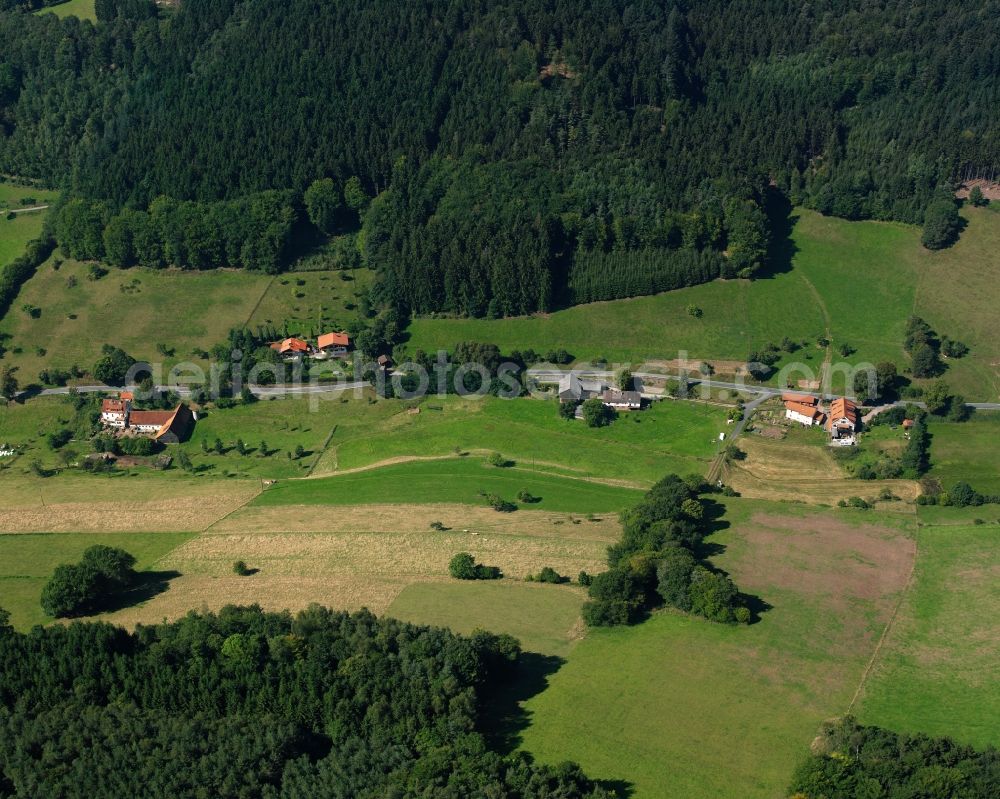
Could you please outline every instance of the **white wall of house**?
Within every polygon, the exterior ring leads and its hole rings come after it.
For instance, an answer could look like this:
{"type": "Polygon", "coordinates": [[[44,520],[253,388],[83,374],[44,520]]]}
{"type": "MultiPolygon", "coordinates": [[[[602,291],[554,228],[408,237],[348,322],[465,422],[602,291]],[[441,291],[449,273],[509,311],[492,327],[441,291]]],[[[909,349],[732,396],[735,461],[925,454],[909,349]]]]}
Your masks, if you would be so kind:
{"type": "Polygon", "coordinates": [[[814,426],[817,422],[813,417],[805,415],[791,409],[786,409],[786,418],[797,422],[806,426],[814,426]]]}

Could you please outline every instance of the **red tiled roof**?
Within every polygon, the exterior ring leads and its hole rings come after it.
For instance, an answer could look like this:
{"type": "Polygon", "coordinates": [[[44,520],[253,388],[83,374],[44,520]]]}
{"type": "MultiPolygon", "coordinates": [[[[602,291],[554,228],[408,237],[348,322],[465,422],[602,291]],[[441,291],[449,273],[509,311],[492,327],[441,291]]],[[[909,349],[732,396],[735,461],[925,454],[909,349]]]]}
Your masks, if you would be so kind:
{"type": "Polygon", "coordinates": [[[107,398],[103,400],[101,409],[102,413],[125,413],[125,401],[122,399],[115,399],[107,398]]]}
{"type": "Polygon", "coordinates": [[[819,402],[817,398],[806,394],[788,393],[782,393],[782,400],[786,403],[793,403],[814,406],[819,402]]]}
{"type": "Polygon", "coordinates": [[[330,332],[319,336],[317,340],[317,345],[319,349],[324,349],[337,346],[346,347],[350,345],[350,337],[345,333],[330,332]]]}
{"type": "Polygon", "coordinates": [[[839,398],[834,400],[831,404],[829,417],[827,421],[827,428],[831,430],[834,420],[847,419],[853,427],[857,427],[857,408],[854,402],[846,398],[839,398]]]}
{"type": "Polygon", "coordinates": [[[275,342],[270,345],[272,349],[274,349],[283,354],[290,352],[306,352],[310,349],[307,342],[301,339],[292,337],[293,338],[287,338],[279,342],[275,342]]]}
{"type": "Polygon", "coordinates": [[[786,401],[785,404],[786,409],[814,420],[823,418],[823,414],[815,407],[811,405],[790,401],[786,401]]]}
{"type": "Polygon", "coordinates": [[[137,411],[132,411],[129,416],[129,426],[163,426],[171,420],[176,411],[148,410],[139,410],[137,411]]]}

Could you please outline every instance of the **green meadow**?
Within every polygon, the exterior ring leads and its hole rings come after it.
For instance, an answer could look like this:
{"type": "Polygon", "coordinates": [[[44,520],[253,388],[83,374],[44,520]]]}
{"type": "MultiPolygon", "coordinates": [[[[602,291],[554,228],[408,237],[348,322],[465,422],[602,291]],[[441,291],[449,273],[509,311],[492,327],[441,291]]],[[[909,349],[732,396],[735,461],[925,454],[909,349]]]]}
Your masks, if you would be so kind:
{"type": "MultiPolygon", "coordinates": [[[[921,509],[922,524],[917,534],[918,554],[914,580],[866,688],[857,714],[861,721],[897,730],[952,737],[960,742],[980,746],[1000,744],[1000,688],[996,670],[1000,655],[1000,640],[996,620],[1000,611],[1000,530],[997,520],[987,525],[940,523],[946,520],[940,513],[932,515],[930,525],[921,509]]],[[[940,509],[941,513],[956,514],[952,509],[940,509]]]]}
{"type": "Polygon", "coordinates": [[[956,423],[934,420],[929,428],[932,435],[931,452],[931,469],[927,476],[938,479],[946,490],[959,481],[966,481],[982,494],[1000,494],[1000,412],[977,412],[968,422],[956,423]]]}
{"type": "Polygon", "coordinates": [[[192,537],[189,533],[30,533],[26,534],[0,534],[0,606],[11,613],[13,624],[20,629],[53,621],[42,610],[39,604],[42,589],[56,566],[77,561],[87,547],[97,544],[123,548],[135,556],[137,560],[136,570],[148,570],[162,557],[192,537]]]}
{"type": "Polygon", "coordinates": [[[512,502],[522,489],[539,498],[538,502],[525,506],[531,509],[583,514],[619,511],[637,502],[643,491],[539,472],[520,467],[502,468],[487,465],[481,457],[454,457],[406,462],[330,477],[280,482],[264,491],[252,504],[258,506],[291,505],[344,505],[425,503],[454,503],[486,506],[482,493],[496,494],[512,502]]]}
{"type": "Polygon", "coordinates": [[[971,399],[995,399],[1000,392],[996,363],[1000,360],[1000,317],[995,312],[993,277],[1000,262],[1000,215],[993,209],[968,208],[961,212],[969,223],[956,246],[935,253],[921,248],[919,228],[893,223],[844,221],[799,208],[793,213],[788,258],[754,281],[721,281],[658,295],[575,307],[532,317],[498,320],[419,318],[411,322],[409,348],[427,350],[448,349],[461,340],[492,341],[505,350],[532,348],[541,353],[562,347],[580,359],[606,358],[610,361],[639,363],[674,358],[682,351],[695,360],[740,360],[769,343],[779,344],[784,337],[809,345],[783,358],[782,365],[798,360],[817,372],[824,356],[813,344],[829,330],[834,360],[854,364],[891,360],[904,369],[908,361],[901,347],[905,322],[914,313],[924,316],[942,334],[965,341],[972,349],[967,357],[950,363],[946,378],[971,399]],[[703,310],[698,319],[687,312],[689,304],[703,310]],[[843,344],[854,351],[844,359],[838,352],[843,344]]]}
{"type": "MultiPolygon", "coordinates": [[[[726,501],[726,527],[709,540],[722,551],[711,560],[731,574],[741,588],[772,606],[750,627],[724,626],[665,610],[634,627],[590,630],[561,667],[547,678],[547,687],[522,704],[527,726],[520,732],[521,747],[543,762],[578,761],[594,778],[628,784],[634,799],[781,797],[796,763],[807,754],[810,741],[823,719],[845,712],[905,580],[911,546],[898,521],[876,514],[862,515],[740,499],[726,501]]],[[[468,627],[471,623],[463,606],[453,611],[468,627]]],[[[430,617],[447,621],[447,614],[430,617]]]]}
{"type": "Polygon", "coordinates": [[[362,467],[392,458],[452,454],[458,451],[497,451],[527,467],[556,470],[578,476],[598,476],[650,485],[668,472],[705,472],[718,447],[718,434],[725,429],[725,408],[691,402],[661,401],[640,412],[624,413],[606,428],[593,429],[578,421],[559,418],[555,401],[529,399],[505,400],[493,397],[465,398],[451,396],[410,403],[380,401],[372,406],[363,401],[320,401],[318,416],[336,427],[328,448],[317,467],[317,474],[362,467]]]}
{"type": "Polygon", "coordinates": [[[95,0],[66,0],[68,1],[53,6],[42,8],[34,13],[38,14],[51,13],[61,18],[71,16],[75,16],[83,20],[88,20],[96,23],[95,0]]]}
{"type": "Polygon", "coordinates": [[[519,639],[524,650],[549,656],[567,657],[581,634],[580,608],[586,594],[580,588],[568,585],[550,585],[509,580],[479,583],[455,581],[447,583],[414,583],[405,588],[387,609],[386,615],[419,624],[446,626],[461,634],[469,634],[478,629],[486,629],[496,633],[507,633],[519,639]]]}
{"type": "Polygon", "coordinates": [[[0,269],[23,254],[27,242],[40,236],[46,211],[19,213],[12,218],[7,218],[10,211],[26,207],[21,200],[34,199],[31,205],[46,205],[55,200],[54,192],[8,183],[0,183],[0,269]]]}
{"type": "Polygon", "coordinates": [[[164,364],[165,369],[179,361],[193,360],[207,368],[208,363],[193,356],[194,349],[207,350],[226,339],[230,327],[244,325],[272,280],[266,275],[232,270],[190,271],[135,268],[127,270],[112,269],[95,281],[86,265],[68,259],[56,268],[56,259],[49,259],[23,287],[16,304],[0,322],[0,333],[9,334],[7,361],[21,368],[23,384],[35,379],[39,370],[46,367],[68,368],[75,364],[90,370],[106,342],[121,347],[137,359],[164,364]],[[19,310],[24,302],[42,309],[36,319],[19,310]],[[161,354],[158,344],[172,354],[161,354]]]}

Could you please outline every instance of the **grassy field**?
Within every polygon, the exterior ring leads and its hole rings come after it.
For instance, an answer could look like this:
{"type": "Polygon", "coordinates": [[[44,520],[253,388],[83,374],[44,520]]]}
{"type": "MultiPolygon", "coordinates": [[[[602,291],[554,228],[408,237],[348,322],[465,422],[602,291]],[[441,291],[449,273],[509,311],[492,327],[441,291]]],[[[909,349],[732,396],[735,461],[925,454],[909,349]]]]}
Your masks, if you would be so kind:
{"type": "Polygon", "coordinates": [[[502,468],[488,466],[482,458],[470,456],[404,462],[331,477],[281,482],[263,492],[254,502],[254,506],[293,505],[346,505],[395,503],[453,503],[486,506],[480,492],[495,493],[512,502],[523,489],[540,500],[528,506],[532,509],[581,514],[615,512],[635,503],[644,493],[639,490],[535,471],[522,467],[502,468]]]}
{"type": "Polygon", "coordinates": [[[68,0],[68,1],[48,8],[44,8],[34,12],[37,14],[52,13],[61,18],[69,16],[74,16],[78,17],[82,20],[89,20],[96,23],[95,4],[94,0],[68,0]]]}
{"type": "Polygon", "coordinates": [[[583,632],[579,615],[584,593],[580,588],[505,581],[477,584],[455,581],[441,584],[416,583],[405,588],[388,608],[387,615],[415,623],[449,627],[456,632],[468,634],[478,628],[513,635],[518,638],[526,651],[560,657],[566,657],[583,632]]]}
{"type": "Polygon", "coordinates": [[[607,428],[592,429],[579,422],[559,419],[555,403],[532,399],[506,400],[490,397],[468,399],[449,397],[428,399],[421,403],[380,402],[375,405],[355,401],[320,403],[320,415],[336,426],[330,445],[317,466],[316,475],[362,467],[394,457],[447,455],[457,451],[498,451],[522,465],[552,469],[577,476],[598,476],[648,485],[670,472],[703,474],[718,448],[718,433],[725,429],[725,408],[690,402],[662,401],[639,413],[623,414],[607,428]]]}
{"type": "MultiPolygon", "coordinates": [[[[826,431],[795,426],[788,430],[787,438],[778,440],[757,435],[748,435],[739,440],[739,446],[746,458],[731,463],[725,469],[723,479],[745,497],[832,506],[843,499],[857,495],[873,502],[885,487],[900,499],[912,502],[920,492],[918,482],[908,480],[881,480],[863,481],[851,478],[830,452],[826,431]]],[[[912,515],[915,506],[902,502],[879,503],[882,509],[912,515]]]]}
{"type": "Polygon", "coordinates": [[[1000,450],[996,444],[1000,439],[1000,412],[979,412],[970,421],[958,424],[935,420],[929,428],[932,434],[931,455],[932,468],[927,476],[939,480],[946,490],[959,481],[966,481],[981,493],[1000,494],[1000,450]]]}
{"type": "Polygon", "coordinates": [[[127,534],[103,533],[75,533],[0,535],[0,606],[11,612],[13,624],[20,629],[53,621],[42,610],[39,604],[42,589],[57,564],[76,562],[87,547],[97,544],[124,548],[136,557],[138,570],[148,569],[167,553],[184,543],[192,535],[183,533],[127,534]]]}
{"type": "Polygon", "coordinates": [[[373,281],[374,273],[366,268],[341,271],[292,273],[279,276],[270,285],[250,319],[250,325],[274,325],[279,327],[288,321],[291,331],[303,331],[314,334],[346,328],[361,315],[356,305],[373,281]]]}
{"type": "Polygon", "coordinates": [[[917,538],[919,552],[914,581],[869,681],[857,712],[861,721],[895,729],[952,737],[962,742],[980,746],[1000,744],[1000,689],[996,677],[996,665],[1000,657],[1000,631],[997,620],[1000,609],[1000,531],[995,522],[987,526],[943,524],[921,526],[917,538]]]}
{"type": "MultiPolygon", "coordinates": [[[[107,342],[123,348],[137,359],[163,364],[165,383],[167,370],[179,361],[192,361],[207,371],[208,363],[192,354],[224,342],[231,327],[273,324],[280,332],[287,321],[290,331],[312,334],[319,330],[345,327],[359,312],[345,308],[357,301],[355,295],[371,280],[369,270],[353,270],[354,280],[342,283],[335,272],[274,276],[235,270],[192,271],[134,268],[126,270],[113,269],[97,280],[90,279],[88,266],[71,260],[63,262],[57,271],[51,258],[23,288],[15,304],[0,323],[0,332],[10,335],[5,361],[22,369],[22,383],[35,378],[39,370],[47,366],[66,368],[76,364],[88,370],[100,355],[100,347],[107,342]],[[18,310],[26,303],[42,308],[40,317],[34,319],[18,310]],[[173,354],[163,355],[157,347],[161,344],[173,354]]],[[[29,215],[35,222],[19,219],[13,223],[0,218],[0,232],[8,225],[42,224],[39,215],[29,215]]],[[[19,255],[27,236],[17,244],[14,256],[19,255]]]]}
{"type": "Polygon", "coordinates": [[[781,797],[796,762],[804,756],[821,720],[845,711],[910,569],[914,546],[892,519],[876,516],[846,518],[833,513],[740,499],[727,501],[729,528],[713,537],[726,550],[713,560],[730,573],[742,589],[772,605],[757,624],[741,628],[723,626],[665,611],[636,627],[591,631],[560,670],[550,677],[548,688],[525,704],[530,724],[523,734],[523,747],[545,763],[573,759],[596,778],[631,783],[634,799],[781,797]]]}
{"type": "MultiPolygon", "coordinates": [[[[410,348],[450,348],[460,340],[491,341],[506,350],[531,347],[540,352],[562,347],[579,358],[604,357],[613,361],[639,362],[676,358],[679,350],[702,360],[743,359],[754,349],[783,338],[813,342],[829,328],[835,350],[845,343],[857,351],[844,360],[835,352],[833,358],[854,364],[890,359],[903,368],[908,362],[902,349],[903,327],[911,313],[923,315],[942,334],[963,340],[973,348],[968,357],[951,363],[947,378],[970,398],[991,399],[1000,395],[1000,322],[995,311],[995,287],[991,278],[1000,259],[1000,215],[993,209],[966,208],[961,211],[970,223],[956,246],[933,254],[919,246],[919,228],[889,223],[843,221],[801,209],[794,212],[790,263],[777,265],[773,274],[754,281],[721,281],[650,297],[586,305],[536,317],[500,320],[421,318],[412,322],[410,348]],[[685,309],[692,304],[704,310],[701,319],[692,318],[685,309]]],[[[817,371],[823,355],[811,345],[784,359],[784,364],[796,360],[817,371]]]]}
{"type": "Polygon", "coordinates": [[[207,362],[192,357],[193,348],[208,349],[225,340],[230,328],[245,324],[272,279],[267,275],[237,271],[202,272],[135,268],[128,270],[112,269],[98,280],[91,280],[86,265],[66,260],[56,271],[51,258],[20,291],[15,307],[0,322],[0,332],[9,334],[8,348],[20,348],[22,352],[9,352],[4,361],[20,367],[22,383],[34,379],[41,368],[48,366],[67,368],[74,364],[88,370],[99,357],[102,344],[109,343],[122,347],[135,358],[169,366],[178,361],[191,360],[207,367],[207,362]],[[32,318],[18,310],[24,302],[42,308],[39,318],[32,318]],[[175,353],[164,357],[156,347],[160,344],[175,353]]]}
{"type": "MultiPolygon", "coordinates": [[[[375,400],[368,390],[359,398],[350,392],[320,399],[288,398],[202,412],[189,440],[181,445],[201,479],[254,475],[270,479],[330,475],[405,458],[454,456],[457,450],[478,458],[497,450],[521,466],[568,476],[602,478],[637,487],[647,487],[667,473],[704,473],[718,447],[718,433],[726,429],[723,406],[665,400],[640,413],[624,414],[607,428],[591,429],[581,422],[559,419],[554,400],[443,397],[421,401],[375,400]],[[225,453],[205,452],[203,446],[213,447],[216,439],[222,442],[225,453]],[[236,445],[242,439],[246,454],[241,455],[236,445]],[[300,445],[303,456],[293,455],[300,445]],[[267,444],[266,458],[260,444],[267,444]]],[[[65,397],[41,397],[0,408],[0,442],[29,448],[20,459],[24,466],[35,458],[51,469],[60,465],[59,454],[48,447],[45,439],[52,430],[73,426],[74,410],[65,397]]],[[[68,448],[85,455],[90,449],[89,442],[72,442],[68,448]]]]}
{"type": "Polygon", "coordinates": [[[309,413],[309,400],[291,398],[282,400],[263,401],[248,405],[238,405],[234,408],[210,411],[200,418],[190,439],[180,446],[190,455],[196,470],[202,470],[205,477],[229,475],[258,475],[272,479],[305,476],[320,456],[324,444],[336,422],[325,414],[309,413]],[[203,442],[212,447],[217,438],[223,442],[226,454],[204,454],[203,442]],[[242,438],[248,453],[241,456],[235,446],[242,438]],[[302,457],[294,457],[297,446],[304,448],[302,457]],[[261,449],[261,443],[268,445],[266,455],[261,449]]]}
{"type": "Polygon", "coordinates": [[[19,213],[12,219],[7,219],[8,211],[26,207],[21,200],[30,199],[36,200],[29,205],[46,205],[55,200],[55,194],[49,191],[5,182],[0,184],[0,269],[24,253],[25,244],[32,239],[37,238],[41,231],[46,211],[19,213]]]}

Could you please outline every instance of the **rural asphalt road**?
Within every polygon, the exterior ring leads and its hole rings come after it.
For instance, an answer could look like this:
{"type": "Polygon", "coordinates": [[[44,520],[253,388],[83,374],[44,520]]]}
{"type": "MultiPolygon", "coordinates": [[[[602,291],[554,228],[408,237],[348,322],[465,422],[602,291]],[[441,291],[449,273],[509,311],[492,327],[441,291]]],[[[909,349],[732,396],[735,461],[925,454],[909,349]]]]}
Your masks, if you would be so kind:
{"type": "MultiPolygon", "coordinates": [[[[322,383],[295,385],[256,386],[251,389],[257,397],[321,394],[331,393],[362,388],[370,384],[364,381],[354,381],[347,383],[322,383]]],[[[748,385],[707,379],[692,382],[692,387],[704,386],[712,388],[755,394],[759,397],[748,405],[755,407],[767,398],[780,395],[783,391],[776,387],[748,385]]],[[[611,381],[615,374],[609,370],[529,370],[528,374],[538,382],[553,383],[571,372],[580,378],[611,381]]],[[[27,399],[37,396],[64,395],[69,393],[69,387],[23,391],[20,396],[27,399]]],[[[99,384],[73,386],[78,393],[117,392],[120,388],[99,384]]],[[[1000,402],[970,402],[967,406],[980,410],[1000,410],[1000,402]]],[[[634,372],[633,376],[642,379],[661,379],[674,377],[663,373],[634,372]]],[[[839,395],[796,390],[795,393],[813,396],[823,399],[832,399],[839,395]]],[[[185,397],[190,393],[185,387],[178,387],[177,393],[185,397]]],[[[158,390],[165,391],[169,387],[157,386],[158,390]]]]}

